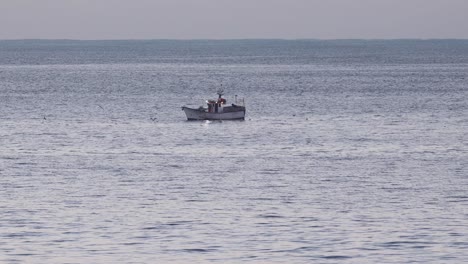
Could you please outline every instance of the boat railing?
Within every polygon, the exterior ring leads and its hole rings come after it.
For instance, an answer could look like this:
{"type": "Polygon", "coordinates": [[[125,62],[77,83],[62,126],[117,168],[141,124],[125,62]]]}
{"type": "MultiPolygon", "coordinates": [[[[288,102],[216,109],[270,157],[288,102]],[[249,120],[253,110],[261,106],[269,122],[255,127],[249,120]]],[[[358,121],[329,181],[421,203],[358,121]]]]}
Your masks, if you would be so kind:
{"type": "Polygon", "coordinates": [[[237,105],[245,107],[245,102],[244,98],[240,99],[239,100],[237,95],[235,95],[235,105],[237,105]]]}

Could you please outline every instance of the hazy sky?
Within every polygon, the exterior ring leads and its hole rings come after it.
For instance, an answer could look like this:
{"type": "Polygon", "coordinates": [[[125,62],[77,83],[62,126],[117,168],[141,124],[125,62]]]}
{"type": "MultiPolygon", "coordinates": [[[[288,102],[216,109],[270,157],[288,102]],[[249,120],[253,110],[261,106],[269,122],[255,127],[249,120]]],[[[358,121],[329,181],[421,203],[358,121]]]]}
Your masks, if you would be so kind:
{"type": "Polygon", "coordinates": [[[27,38],[56,39],[185,39],[281,38],[291,39],[302,38],[336,39],[342,38],[468,38],[468,0],[0,0],[0,39],[23,39],[27,38]]]}

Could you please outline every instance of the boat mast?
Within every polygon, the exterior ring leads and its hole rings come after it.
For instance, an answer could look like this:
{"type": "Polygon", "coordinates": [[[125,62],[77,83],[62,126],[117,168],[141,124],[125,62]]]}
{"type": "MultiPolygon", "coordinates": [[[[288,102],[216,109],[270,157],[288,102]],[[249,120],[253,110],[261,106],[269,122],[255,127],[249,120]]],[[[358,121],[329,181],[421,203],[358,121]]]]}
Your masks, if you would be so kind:
{"type": "Polygon", "coordinates": [[[217,93],[219,97],[217,98],[221,98],[224,93],[224,90],[221,83],[221,87],[217,90],[217,93]]]}

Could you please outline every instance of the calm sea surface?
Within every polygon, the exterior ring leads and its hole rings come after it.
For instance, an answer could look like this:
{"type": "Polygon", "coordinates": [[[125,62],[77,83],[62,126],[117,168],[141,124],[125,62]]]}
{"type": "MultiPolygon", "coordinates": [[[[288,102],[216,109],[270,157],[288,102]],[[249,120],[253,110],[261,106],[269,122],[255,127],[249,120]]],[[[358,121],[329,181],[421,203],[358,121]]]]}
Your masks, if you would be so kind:
{"type": "Polygon", "coordinates": [[[270,40],[218,41],[31,41],[0,41],[0,263],[410,263],[462,263],[468,259],[468,41],[449,40],[341,41],[292,41],[270,40]],[[222,83],[229,103],[237,96],[246,100],[246,121],[188,122],[180,106],[201,106],[206,99],[213,98],[222,83]]]}

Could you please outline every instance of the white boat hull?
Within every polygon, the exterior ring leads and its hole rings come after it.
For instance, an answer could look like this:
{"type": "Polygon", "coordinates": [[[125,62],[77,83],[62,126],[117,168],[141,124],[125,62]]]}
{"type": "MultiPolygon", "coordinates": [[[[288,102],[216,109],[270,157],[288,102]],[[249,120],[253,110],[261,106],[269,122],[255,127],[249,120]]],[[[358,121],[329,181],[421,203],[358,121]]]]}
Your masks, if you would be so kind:
{"type": "Polygon", "coordinates": [[[215,113],[213,112],[208,112],[204,109],[195,109],[186,107],[182,107],[182,109],[185,113],[187,117],[188,120],[244,120],[245,116],[245,108],[240,106],[238,111],[228,112],[215,113]]]}

